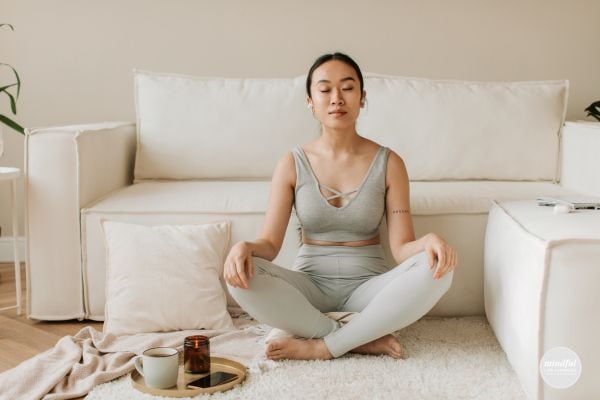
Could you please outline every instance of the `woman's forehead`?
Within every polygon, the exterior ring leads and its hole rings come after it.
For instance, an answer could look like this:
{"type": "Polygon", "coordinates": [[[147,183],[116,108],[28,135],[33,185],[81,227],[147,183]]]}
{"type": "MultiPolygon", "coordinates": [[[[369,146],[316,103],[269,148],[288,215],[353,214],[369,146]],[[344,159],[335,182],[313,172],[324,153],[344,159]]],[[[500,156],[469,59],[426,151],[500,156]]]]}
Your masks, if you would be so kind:
{"type": "Polygon", "coordinates": [[[324,63],[314,70],[312,80],[315,84],[322,83],[336,82],[350,80],[357,81],[357,75],[355,70],[349,65],[344,62],[337,60],[331,60],[324,63]]]}

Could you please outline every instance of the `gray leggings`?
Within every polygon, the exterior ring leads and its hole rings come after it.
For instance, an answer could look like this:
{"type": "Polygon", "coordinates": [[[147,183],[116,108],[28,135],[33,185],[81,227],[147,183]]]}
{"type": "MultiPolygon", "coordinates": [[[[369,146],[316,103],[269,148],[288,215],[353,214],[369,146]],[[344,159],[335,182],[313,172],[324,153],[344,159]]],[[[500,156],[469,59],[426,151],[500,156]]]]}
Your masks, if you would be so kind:
{"type": "Polygon", "coordinates": [[[247,289],[228,286],[231,295],[248,314],[260,322],[306,338],[323,338],[328,350],[336,358],[357,347],[412,324],[428,312],[451,286],[453,275],[452,270],[437,281],[432,277],[434,270],[429,268],[426,252],[418,253],[391,269],[385,265],[383,249],[380,244],[358,247],[309,245],[303,244],[290,270],[258,257],[253,257],[255,273],[247,289]],[[344,325],[322,314],[330,311],[347,311],[360,312],[344,325]]]}

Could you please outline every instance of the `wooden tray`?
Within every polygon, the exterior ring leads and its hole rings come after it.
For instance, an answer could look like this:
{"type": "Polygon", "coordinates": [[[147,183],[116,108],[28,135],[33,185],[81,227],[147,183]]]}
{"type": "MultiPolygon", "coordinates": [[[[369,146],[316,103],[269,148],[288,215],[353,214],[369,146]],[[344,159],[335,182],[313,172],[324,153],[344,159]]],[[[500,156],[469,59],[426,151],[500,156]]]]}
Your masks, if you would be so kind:
{"type": "Polygon", "coordinates": [[[211,356],[211,368],[209,373],[197,374],[186,373],[180,363],[177,386],[166,389],[157,389],[145,385],[144,379],[135,368],[130,376],[131,381],[134,388],[142,392],[154,395],[170,397],[189,397],[201,394],[205,394],[228,390],[245,380],[246,376],[246,367],[242,364],[230,359],[211,356]],[[221,371],[239,374],[237,378],[230,382],[208,388],[190,389],[186,387],[188,383],[217,371],[221,371]]]}

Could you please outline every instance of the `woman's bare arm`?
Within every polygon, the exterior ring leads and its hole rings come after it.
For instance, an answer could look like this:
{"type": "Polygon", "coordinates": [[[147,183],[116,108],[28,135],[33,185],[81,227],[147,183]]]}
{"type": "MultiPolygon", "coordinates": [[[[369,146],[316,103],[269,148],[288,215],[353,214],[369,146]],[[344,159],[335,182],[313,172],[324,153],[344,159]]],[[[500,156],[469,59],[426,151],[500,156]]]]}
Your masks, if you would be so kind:
{"type": "Polygon", "coordinates": [[[410,201],[409,180],[403,160],[395,152],[390,151],[386,176],[387,187],[386,196],[386,205],[388,234],[393,257],[396,263],[399,264],[409,257],[422,251],[426,251],[430,268],[436,267],[433,276],[437,280],[457,265],[458,259],[457,252],[435,233],[429,233],[416,240],[410,210],[410,201]]]}
{"type": "Polygon", "coordinates": [[[386,179],[386,219],[390,248],[395,261],[398,264],[413,255],[423,250],[424,246],[421,240],[415,240],[413,224],[410,209],[410,197],[409,180],[405,165],[401,157],[397,155],[394,151],[390,150],[387,166],[386,179]]]}
{"type": "Polygon", "coordinates": [[[296,179],[295,162],[291,152],[283,156],[278,162],[275,168],[272,179],[267,211],[260,235],[256,240],[245,243],[250,247],[253,256],[261,257],[270,261],[274,259],[278,254],[281,248],[285,235],[289,221],[294,200],[294,190],[296,179]]]}

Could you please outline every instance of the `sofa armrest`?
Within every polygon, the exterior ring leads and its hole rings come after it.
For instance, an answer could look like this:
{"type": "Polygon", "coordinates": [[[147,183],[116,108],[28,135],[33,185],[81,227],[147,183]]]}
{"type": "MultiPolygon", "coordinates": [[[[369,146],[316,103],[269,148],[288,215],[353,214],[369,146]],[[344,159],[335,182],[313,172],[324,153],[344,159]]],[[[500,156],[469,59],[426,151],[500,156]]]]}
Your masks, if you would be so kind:
{"type": "Polygon", "coordinates": [[[600,158],[597,157],[600,152],[600,123],[581,121],[579,122],[566,122],[563,128],[562,139],[561,174],[560,184],[565,187],[572,190],[583,194],[595,196],[600,196],[600,158]]]}
{"type": "Polygon", "coordinates": [[[85,315],[83,293],[81,258],[80,209],[107,193],[132,183],[136,141],[135,124],[122,122],[107,122],[96,124],[45,128],[26,131],[25,150],[25,219],[28,309],[27,314],[30,318],[46,320],[82,319],[85,315]]]}

